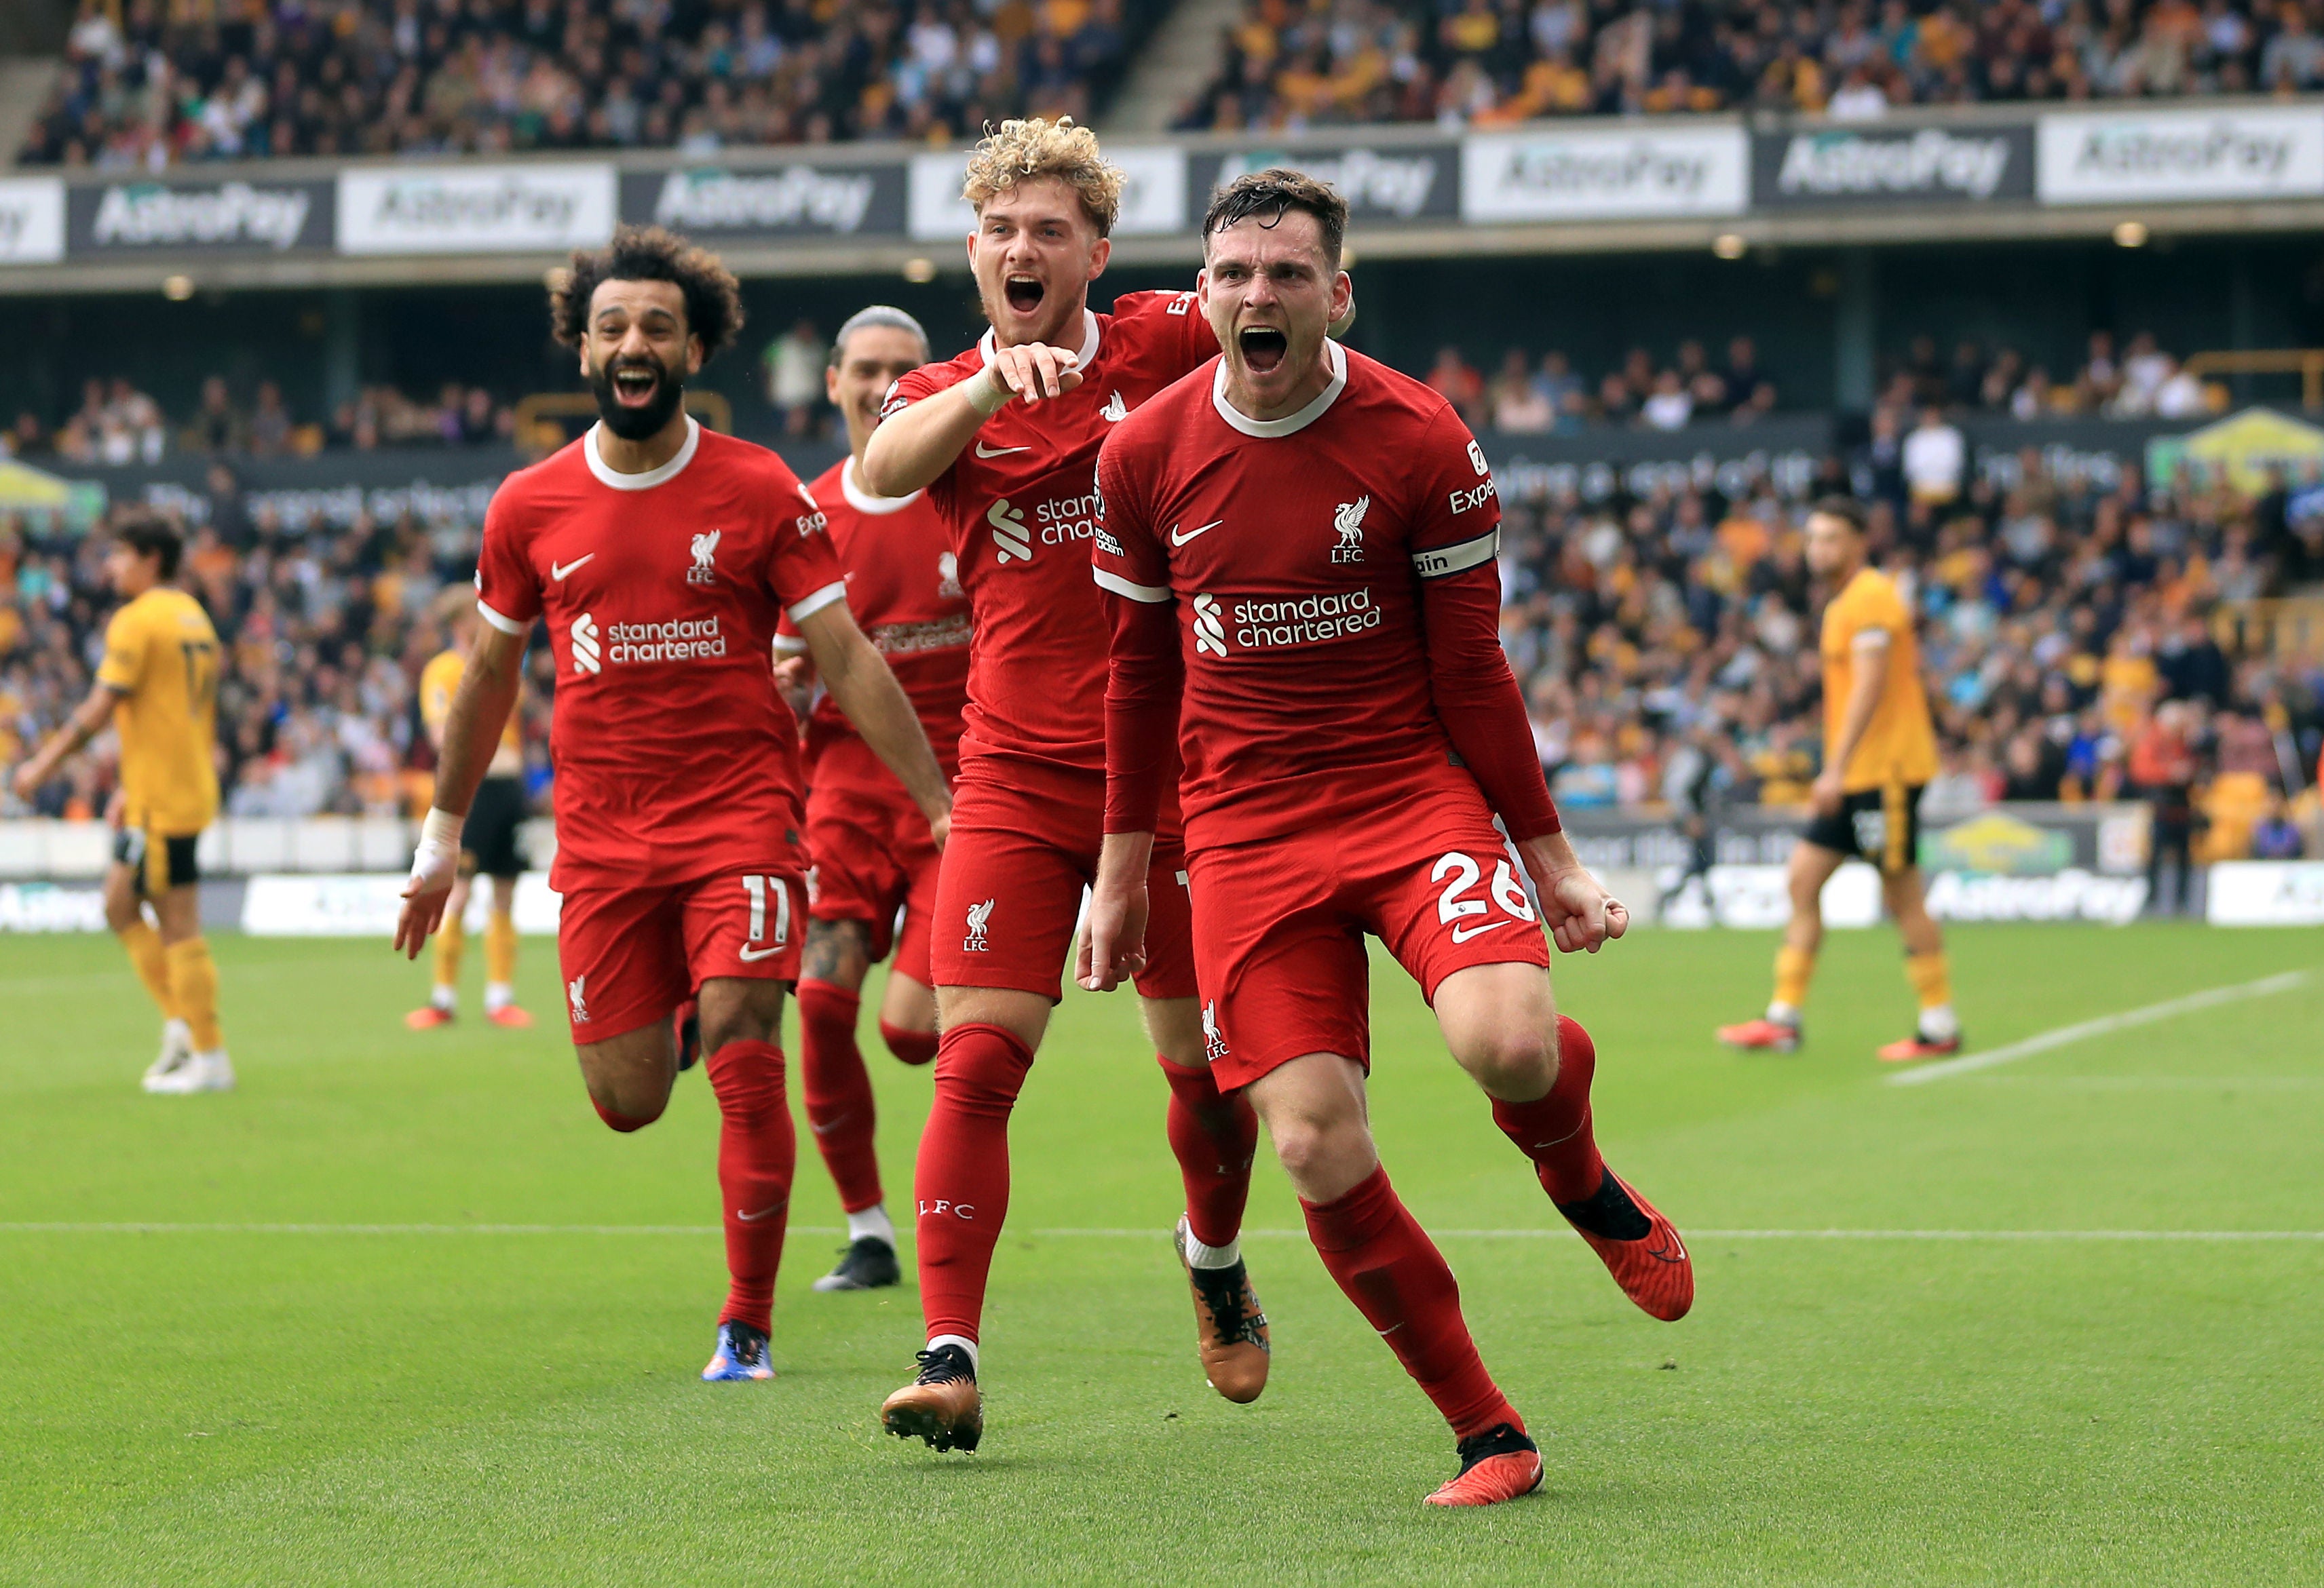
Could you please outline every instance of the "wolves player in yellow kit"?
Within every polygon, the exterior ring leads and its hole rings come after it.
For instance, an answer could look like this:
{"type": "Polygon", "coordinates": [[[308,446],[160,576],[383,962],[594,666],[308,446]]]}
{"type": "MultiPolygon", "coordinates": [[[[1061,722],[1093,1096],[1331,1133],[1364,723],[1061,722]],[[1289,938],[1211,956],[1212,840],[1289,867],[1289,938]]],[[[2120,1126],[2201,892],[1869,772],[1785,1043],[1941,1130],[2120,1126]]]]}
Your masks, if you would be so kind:
{"type": "MultiPolygon", "coordinates": [[[[509,1029],[529,1029],[533,1018],[514,1002],[512,987],[518,946],[513,908],[517,880],[526,866],[517,831],[526,815],[519,711],[511,711],[464,826],[459,867],[436,943],[430,1002],[404,1017],[410,1030],[427,1030],[450,1023],[456,1016],[457,975],[465,941],[464,918],[474,877],[479,874],[491,879],[490,912],[484,938],[486,968],[484,1005],[486,1021],[509,1029]]],[[[422,721],[439,755],[451,706],[475,639],[477,620],[473,592],[464,586],[446,591],[437,605],[438,617],[446,624],[449,647],[431,659],[422,672],[419,693],[422,721]]]]}
{"type": "Polygon", "coordinates": [[[173,584],[183,548],[176,528],[156,518],[140,516],[121,523],[105,565],[108,582],[127,601],[111,619],[95,687],[62,729],[16,770],[14,791],[28,801],[69,756],[111,721],[120,740],[120,831],[104,888],[107,920],[165,1018],[163,1050],[143,1079],[146,1092],[178,1095],[232,1089],[235,1078],[219,1030],[217,971],[200,929],[196,850],[198,836],[216,815],[219,797],[212,747],[220,652],[217,634],[199,603],[173,584]]]}
{"type": "Polygon", "coordinates": [[[1868,565],[1863,508],[1851,499],[1833,497],[1815,502],[1806,522],[1806,561],[1829,592],[1821,640],[1826,728],[1823,768],[1813,787],[1815,813],[1791,858],[1789,878],[1793,912],[1776,962],[1774,996],[1763,1018],[1719,1030],[1727,1045],[1748,1050],[1795,1051],[1801,1040],[1801,1012],[1821,940],[1821,891],[1845,858],[1857,854],[1879,868],[1887,908],[1904,942],[1907,974],[1921,1004],[1915,1033],[1877,1051],[1883,1061],[1907,1061],[1957,1052],[1962,1044],[1940,930],[1928,913],[1918,863],[1918,800],[1938,766],[1934,729],[1920,669],[1912,615],[1892,580],[1868,565]]]}

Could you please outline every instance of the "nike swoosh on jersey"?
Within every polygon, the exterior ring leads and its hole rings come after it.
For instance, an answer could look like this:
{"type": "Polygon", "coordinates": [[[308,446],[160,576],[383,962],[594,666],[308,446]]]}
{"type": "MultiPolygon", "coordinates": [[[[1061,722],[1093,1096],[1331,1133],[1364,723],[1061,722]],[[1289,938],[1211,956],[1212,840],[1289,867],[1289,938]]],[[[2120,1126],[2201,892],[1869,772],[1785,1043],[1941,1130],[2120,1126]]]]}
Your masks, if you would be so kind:
{"type": "Polygon", "coordinates": [[[1170,536],[1170,542],[1174,548],[1181,546],[1194,538],[1222,524],[1224,520],[1214,520],[1191,532],[1180,534],[1175,527],[1170,536]]]}
{"type": "Polygon", "coordinates": [[[746,945],[739,950],[739,957],[744,963],[756,962],[779,952],[783,945],[777,944],[760,950],[754,950],[746,945]]]}
{"type": "Polygon", "coordinates": [[[553,563],[550,572],[553,582],[562,582],[573,572],[594,558],[596,554],[590,553],[572,563],[560,566],[553,563]]]}
{"type": "Polygon", "coordinates": [[[1506,919],[1480,923],[1470,927],[1454,926],[1450,934],[1454,944],[1463,943],[1485,932],[1512,924],[1511,921],[1506,919]]]}
{"type": "Polygon", "coordinates": [[[988,448],[981,441],[973,444],[974,455],[981,459],[987,459],[1031,451],[1030,446],[1019,446],[998,448],[988,448]]]}

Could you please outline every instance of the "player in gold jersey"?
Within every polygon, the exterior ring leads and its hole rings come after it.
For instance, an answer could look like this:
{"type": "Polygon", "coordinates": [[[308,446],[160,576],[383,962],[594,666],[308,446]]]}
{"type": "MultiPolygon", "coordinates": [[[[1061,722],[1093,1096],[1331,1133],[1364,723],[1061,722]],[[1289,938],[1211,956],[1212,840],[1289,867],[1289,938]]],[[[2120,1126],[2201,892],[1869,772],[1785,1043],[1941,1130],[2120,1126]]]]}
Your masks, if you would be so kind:
{"type": "Polygon", "coordinates": [[[16,770],[14,789],[28,801],[64,761],[111,721],[120,743],[119,832],[105,886],[106,917],[165,1019],[162,1052],[143,1079],[146,1092],[178,1095],[232,1089],[235,1079],[218,1022],[217,970],[200,930],[196,840],[217,814],[219,797],[212,746],[220,653],[217,634],[199,603],[174,583],[183,546],[178,530],[157,517],[137,516],[120,524],[105,565],[108,582],[125,601],[109,624],[96,685],[65,726],[16,770]]]}
{"type": "MultiPolygon", "coordinates": [[[[517,831],[526,814],[519,712],[512,710],[469,811],[463,834],[460,864],[436,943],[431,1001],[406,1016],[406,1024],[416,1032],[447,1024],[456,1017],[457,974],[465,942],[464,918],[474,877],[480,873],[491,879],[490,910],[484,937],[486,976],[483,1006],[488,1022],[514,1030],[530,1027],[533,1018],[513,1001],[513,986],[518,944],[513,912],[516,884],[525,866],[517,831]]],[[[444,592],[436,610],[447,632],[450,647],[431,659],[421,674],[419,694],[423,724],[440,755],[447,723],[479,621],[473,591],[464,586],[444,592]]]]}
{"type": "Polygon", "coordinates": [[[1738,1049],[1793,1051],[1801,1041],[1801,1013],[1821,941],[1821,891],[1845,858],[1858,855],[1878,867],[1887,908],[1904,941],[1907,974],[1921,1009],[1914,1036],[1878,1050],[1878,1058],[1895,1063],[1958,1052],[1961,1044],[1941,937],[1927,911],[1918,860],[1918,799],[1938,767],[1934,727],[1921,675],[1912,615],[1891,579],[1868,565],[1863,509],[1849,498],[1826,498],[1815,503],[1806,521],[1806,561],[1830,592],[1821,639],[1825,719],[1824,766],[1813,786],[1815,813],[1789,862],[1792,915],[1776,960],[1775,995],[1763,1018],[1720,1029],[1720,1040],[1738,1049]]]}

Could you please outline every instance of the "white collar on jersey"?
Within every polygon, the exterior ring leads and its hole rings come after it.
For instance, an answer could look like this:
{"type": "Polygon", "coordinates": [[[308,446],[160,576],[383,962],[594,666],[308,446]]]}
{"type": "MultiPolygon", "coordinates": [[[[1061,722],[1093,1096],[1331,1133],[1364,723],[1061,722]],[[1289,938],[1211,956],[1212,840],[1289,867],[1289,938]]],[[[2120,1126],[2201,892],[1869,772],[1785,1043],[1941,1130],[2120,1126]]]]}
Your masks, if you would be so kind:
{"type": "MultiPolygon", "coordinates": [[[[1101,340],[1101,326],[1096,314],[1085,307],[1084,311],[1084,331],[1083,343],[1076,354],[1076,367],[1084,372],[1091,367],[1098,354],[1101,340]]],[[[998,348],[996,333],[989,328],[980,339],[978,345],[982,362],[989,365],[998,348]]]]}
{"type": "Polygon", "coordinates": [[[899,511],[918,499],[923,492],[916,491],[901,498],[889,498],[872,494],[858,485],[855,473],[856,461],[851,456],[840,473],[844,498],[855,511],[868,515],[886,515],[899,511]]]}
{"type": "Polygon", "coordinates": [[[1331,408],[1347,386],[1347,368],[1344,352],[1337,342],[1327,338],[1324,344],[1326,360],[1333,376],[1322,392],[1296,413],[1274,420],[1259,420],[1243,414],[1230,402],[1226,395],[1227,372],[1225,360],[1221,357],[1214,373],[1213,397],[1214,409],[1232,428],[1255,437],[1274,438],[1288,436],[1306,427],[1331,408]]]}
{"type": "Polygon", "coordinates": [[[585,455],[591,473],[603,484],[620,491],[644,491],[659,485],[676,477],[688,465],[697,450],[701,429],[698,421],[688,414],[687,437],[675,455],[666,464],[645,473],[627,473],[614,470],[604,461],[599,450],[599,433],[603,428],[602,421],[593,426],[584,437],[585,455]]]}

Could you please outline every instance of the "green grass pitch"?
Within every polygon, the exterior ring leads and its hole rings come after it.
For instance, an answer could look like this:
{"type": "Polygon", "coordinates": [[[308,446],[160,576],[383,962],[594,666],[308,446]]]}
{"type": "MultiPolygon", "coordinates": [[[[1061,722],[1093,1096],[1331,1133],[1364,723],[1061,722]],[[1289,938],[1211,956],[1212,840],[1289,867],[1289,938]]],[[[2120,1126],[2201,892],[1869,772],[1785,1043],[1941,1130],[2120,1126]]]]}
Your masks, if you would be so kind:
{"type": "MultiPolygon", "coordinates": [[[[2203,989],[2303,969],[2297,988],[2075,1042],[1987,1072],[1899,1088],[1869,1057],[1909,1008],[1891,933],[1838,934],[1826,953],[1802,1055],[1748,1059],[1717,1050],[1710,1028],[1760,1005],[1773,943],[1766,935],[1650,933],[1557,968],[1563,1000],[1599,1040],[1598,1129],[1609,1157],[1693,1235],[1700,1299],[1677,1326],[1636,1313],[1547,1206],[1391,966],[1377,978],[1376,1125],[1391,1173],[1457,1270],[1481,1350],[1543,1439],[1550,1475],[1538,1497],[1482,1513],[1433,1513],[1418,1501],[1453,1465],[1446,1431],[1314,1259],[1287,1186],[1263,1152],[1246,1249],[1274,1326],[1274,1380],[1256,1407],[1229,1407],[1204,1387],[1167,1233],[1179,1202],[1160,1126],[1166,1093],[1124,999],[1068,998],[1016,1119],[1016,1189],[987,1317],[985,1448],[948,1457],[879,1436],[873,1413],[920,1343],[915,1292],[814,1296],[836,1241],[836,1202],[806,1134],[769,1385],[700,1384],[721,1289],[711,1098],[697,1071],[654,1129],[618,1139],[587,1108],[565,1043],[549,945],[527,941],[523,986],[541,1029],[410,1034],[398,1022],[424,979],[380,944],[223,939],[217,944],[239,1094],[183,1100],[139,1094],[157,1022],[109,940],[5,940],[0,970],[0,1583],[115,1584],[889,1583],[2257,1583],[2324,1581],[2324,1241],[1840,1238],[1769,1232],[2318,1232],[2324,1217],[2324,933],[2019,926],[1952,933],[1958,997],[1977,1048],[2203,989]]],[[[930,1079],[874,1053],[890,1206],[908,1207],[912,1149],[930,1079]]]]}

